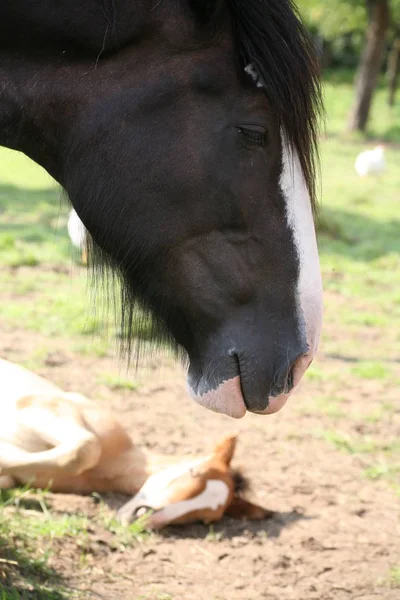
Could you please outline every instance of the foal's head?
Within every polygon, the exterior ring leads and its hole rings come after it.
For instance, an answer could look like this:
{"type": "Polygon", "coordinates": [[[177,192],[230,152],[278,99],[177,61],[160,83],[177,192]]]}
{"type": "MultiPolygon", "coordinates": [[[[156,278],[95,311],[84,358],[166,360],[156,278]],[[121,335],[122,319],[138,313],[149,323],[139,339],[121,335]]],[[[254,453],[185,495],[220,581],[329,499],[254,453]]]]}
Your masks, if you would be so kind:
{"type": "Polygon", "coordinates": [[[242,495],[246,488],[245,481],[239,473],[232,470],[230,464],[233,457],[236,443],[236,437],[228,437],[221,442],[210,456],[177,464],[152,475],[133,499],[120,509],[118,517],[123,524],[127,524],[147,513],[152,512],[146,520],[146,525],[151,528],[160,528],[170,524],[185,524],[200,521],[207,523],[218,521],[226,514],[234,518],[245,518],[255,520],[271,517],[272,513],[245,500],[242,495]]]}
{"type": "Polygon", "coordinates": [[[321,321],[321,282],[313,219],[316,119],[320,96],[315,66],[309,41],[288,0],[183,0],[154,3],[141,33],[122,47],[106,49],[93,70],[76,63],[76,88],[69,92],[82,99],[63,148],[65,155],[61,180],[105,260],[122,275],[125,334],[134,323],[136,302],[152,316],[155,337],[173,340],[189,357],[188,383],[191,395],[207,408],[241,418],[247,410],[262,414],[279,411],[313,359],[318,343],[321,321]]]}

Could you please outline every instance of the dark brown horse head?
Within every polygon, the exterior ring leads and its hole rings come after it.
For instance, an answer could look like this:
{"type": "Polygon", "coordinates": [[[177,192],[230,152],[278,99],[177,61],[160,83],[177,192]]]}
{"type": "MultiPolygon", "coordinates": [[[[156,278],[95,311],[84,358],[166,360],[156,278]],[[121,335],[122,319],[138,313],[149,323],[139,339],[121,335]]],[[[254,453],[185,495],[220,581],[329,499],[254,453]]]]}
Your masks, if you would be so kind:
{"type": "Polygon", "coordinates": [[[15,0],[0,5],[0,143],[21,150],[43,165],[63,186],[92,237],[97,259],[122,277],[123,319],[125,334],[136,324],[136,304],[152,319],[155,337],[172,341],[189,356],[189,391],[200,404],[237,418],[249,411],[266,414],[280,409],[310,363],[317,348],[321,321],[321,284],[312,210],[315,196],[314,158],[320,94],[315,64],[308,38],[289,0],[64,0],[51,4],[46,1],[15,0]]]}

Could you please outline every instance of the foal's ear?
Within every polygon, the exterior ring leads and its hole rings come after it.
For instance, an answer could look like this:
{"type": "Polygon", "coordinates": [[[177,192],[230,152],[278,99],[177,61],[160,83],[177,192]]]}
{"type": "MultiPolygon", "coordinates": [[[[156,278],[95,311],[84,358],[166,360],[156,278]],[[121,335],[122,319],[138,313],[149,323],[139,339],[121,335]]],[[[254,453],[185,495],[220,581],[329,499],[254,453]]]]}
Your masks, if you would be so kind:
{"type": "Polygon", "coordinates": [[[274,516],[274,513],[259,506],[251,503],[244,499],[237,496],[235,496],[232,502],[225,512],[226,515],[232,518],[237,519],[259,520],[270,519],[274,516]]]}
{"type": "Polygon", "coordinates": [[[237,435],[231,435],[231,436],[224,438],[216,447],[214,451],[214,455],[218,458],[224,463],[229,466],[233,458],[236,446],[237,440],[237,435]]]}

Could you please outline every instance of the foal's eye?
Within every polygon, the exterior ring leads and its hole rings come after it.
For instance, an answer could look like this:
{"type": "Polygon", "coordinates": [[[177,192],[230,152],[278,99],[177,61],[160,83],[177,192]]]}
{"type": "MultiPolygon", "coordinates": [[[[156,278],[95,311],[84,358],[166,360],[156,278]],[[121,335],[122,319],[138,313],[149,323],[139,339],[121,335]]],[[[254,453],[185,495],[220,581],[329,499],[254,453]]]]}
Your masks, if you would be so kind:
{"type": "Polygon", "coordinates": [[[267,132],[265,128],[260,126],[248,126],[244,127],[238,127],[237,129],[239,134],[243,137],[243,141],[247,143],[253,144],[259,146],[265,146],[267,143],[267,132]]]}

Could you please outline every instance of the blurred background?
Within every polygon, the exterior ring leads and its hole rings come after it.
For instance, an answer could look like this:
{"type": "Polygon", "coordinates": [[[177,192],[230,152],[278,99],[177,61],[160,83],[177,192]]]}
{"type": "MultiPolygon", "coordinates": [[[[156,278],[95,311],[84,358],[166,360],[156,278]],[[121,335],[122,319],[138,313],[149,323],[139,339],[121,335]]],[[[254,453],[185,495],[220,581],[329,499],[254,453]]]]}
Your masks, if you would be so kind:
{"type": "MultiPolygon", "coordinates": [[[[272,595],[274,572],[280,585],[279,599],[399,598],[400,590],[399,523],[400,467],[400,89],[400,0],[299,0],[299,10],[317,45],[323,77],[327,119],[321,137],[321,186],[318,231],[325,295],[325,322],[320,354],[297,395],[282,414],[266,421],[251,417],[241,426],[244,454],[253,479],[261,477],[258,465],[264,460],[265,440],[275,465],[258,488],[258,496],[286,511],[281,523],[291,524],[290,539],[281,534],[280,542],[243,529],[239,533],[250,557],[256,536],[262,554],[281,552],[286,557],[283,563],[262,576],[272,595]],[[316,559],[329,538],[338,552],[316,578],[316,559]],[[307,523],[308,538],[292,507],[311,504],[319,520],[307,523]],[[295,583],[290,577],[302,563],[302,577],[295,583]],[[342,582],[335,592],[333,582],[342,582]]],[[[56,185],[44,171],[20,154],[0,148],[0,355],[43,374],[68,389],[74,388],[101,401],[111,402],[143,440],[162,450],[181,448],[199,450],[228,423],[195,407],[187,400],[182,372],[166,358],[164,375],[160,375],[157,360],[150,359],[142,370],[128,374],[117,360],[116,345],[118,334],[111,314],[92,303],[80,250],[72,246],[67,229],[69,208],[56,185]]],[[[42,515],[20,514],[21,492],[1,499],[4,509],[0,517],[0,548],[15,566],[4,575],[3,590],[18,589],[18,595],[1,598],[64,598],[54,574],[61,551],[53,540],[75,538],[62,567],[77,560],[86,578],[93,576],[91,552],[82,540],[94,539],[86,518],[69,517],[64,505],[63,521],[38,509],[42,515]],[[31,595],[23,596],[28,585],[31,595]],[[12,547],[3,540],[14,540],[12,547]]],[[[214,552],[216,533],[205,532],[202,539],[203,557],[214,552]]],[[[139,538],[128,539],[126,532],[116,542],[118,554],[139,538]]],[[[156,595],[142,581],[145,598],[183,598],[178,595],[156,595]]],[[[100,524],[115,536],[123,534],[104,521],[100,524]]],[[[99,565],[107,572],[107,558],[95,557],[99,565]]],[[[238,592],[228,598],[251,598],[238,592]]]]}

